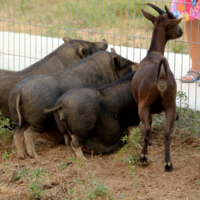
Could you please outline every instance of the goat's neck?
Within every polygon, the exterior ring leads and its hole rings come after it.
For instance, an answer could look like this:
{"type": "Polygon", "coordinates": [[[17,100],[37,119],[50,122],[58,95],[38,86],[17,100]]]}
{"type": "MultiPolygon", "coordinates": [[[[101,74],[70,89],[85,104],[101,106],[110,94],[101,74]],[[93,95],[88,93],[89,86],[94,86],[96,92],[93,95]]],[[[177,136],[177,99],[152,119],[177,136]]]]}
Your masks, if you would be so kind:
{"type": "Polygon", "coordinates": [[[164,54],[164,52],[165,46],[167,42],[166,35],[166,31],[163,29],[159,29],[155,27],[153,32],[152,37],[151,43],[148,53],[153,52],[151,51],[155,51],[161,53],[163,56],[164,54]]]}

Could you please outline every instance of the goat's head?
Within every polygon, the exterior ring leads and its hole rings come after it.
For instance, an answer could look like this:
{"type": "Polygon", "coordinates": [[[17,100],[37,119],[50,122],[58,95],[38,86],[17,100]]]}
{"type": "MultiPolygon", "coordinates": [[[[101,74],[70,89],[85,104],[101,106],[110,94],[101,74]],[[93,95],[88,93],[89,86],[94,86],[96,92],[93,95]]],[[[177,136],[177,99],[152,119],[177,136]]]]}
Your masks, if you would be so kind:
{"type": "Polygon", "coordinates": [[[159,13],[159,16],[156,17],[142,9],[142,12],[145,17],[153,23],[155,29],[155,27],[157,27],[159,31],[159,29],[164,29],[166,33],[166,38],[167,40],[174,39],[181,37],[183,33],[182,28],[178,25],[182,20],[182,18],[178,19],[174,16],[166,6],[165,7],[166,12],[163,11],[163,10],[152,4],[148,3],[147,5],[148,5],[154,9],[159,13]]]}

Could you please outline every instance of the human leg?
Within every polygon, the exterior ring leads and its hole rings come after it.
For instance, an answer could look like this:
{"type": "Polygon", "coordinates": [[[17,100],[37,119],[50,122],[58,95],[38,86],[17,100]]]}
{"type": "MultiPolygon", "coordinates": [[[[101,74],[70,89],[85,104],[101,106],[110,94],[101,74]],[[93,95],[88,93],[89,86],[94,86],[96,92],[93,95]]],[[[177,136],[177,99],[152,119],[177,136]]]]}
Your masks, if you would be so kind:
{"type": "Polygon", "coordinates": [[[185,30],[188,43],[188,47],[190,55],[192,62],[192,66],[190,70],[187,75],[181,78],[181,81],[184,82],[193,82],[197,80],[195,79],[200,79],[200,36],[200,29],[199,31],[200,21],[197,19],[190,21],[185,21],[185,30]]]}

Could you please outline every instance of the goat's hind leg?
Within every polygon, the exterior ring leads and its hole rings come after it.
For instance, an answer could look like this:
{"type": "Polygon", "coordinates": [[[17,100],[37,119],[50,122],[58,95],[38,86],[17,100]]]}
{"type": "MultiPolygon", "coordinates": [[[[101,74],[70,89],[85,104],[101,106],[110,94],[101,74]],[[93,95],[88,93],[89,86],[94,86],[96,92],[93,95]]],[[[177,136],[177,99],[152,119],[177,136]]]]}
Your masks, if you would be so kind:
{"type": "Polygon", "coordinates": [[[140,158],[140,164],[145,165],[149,164],[148,163],[148,146],[151,140],[151,116],[149,110],[145,109],[140,109],[139,112],[140,119],[143,125],[144,142],[143,147],[141,151],[140,158]]]}
{"type": "MultiPolygon", "coordinates": [[[[150,146],[154,145],[152,143],[153,140],[152,133],[150,133],[150,137],[149,146],[150,146]]],[[[152,124],[152,119],[151,114],[149,119],[150,121],[150,128],[152,124]]]]}
{"type": "Polygon", "coordinates": [[[166,118],[167,122],[166,129],[164,134],[165,142],[165,162],[164,164],[165,168],[165,172],[172,172],[173,170],[173,166],[171,160],[170,152],[171,136],[172,128],[173,128],[176,117],[176,113],[175,108],[173,109],[167,109],[166,114],[166,118]]]}

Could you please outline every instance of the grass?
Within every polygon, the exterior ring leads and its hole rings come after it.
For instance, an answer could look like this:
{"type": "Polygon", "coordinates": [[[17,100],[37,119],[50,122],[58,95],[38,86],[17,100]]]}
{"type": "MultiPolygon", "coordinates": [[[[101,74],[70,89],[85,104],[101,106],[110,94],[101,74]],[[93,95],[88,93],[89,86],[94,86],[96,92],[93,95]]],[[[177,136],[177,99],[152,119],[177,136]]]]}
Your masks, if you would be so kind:
{"type": "MultiPolygon", "coordinates": [[[[33,35],[39,35],[51,37],[57,37],[61,38],[67,35],[73,38],[86,39],[94,41],[104,38],[107,39],[110,44],[128,46],[147,49],[149,46],[152,33],[152,24],[141,15],[141,7],[153,14],[158,15],[155,11],[145,4],[149,1],[133,0],[135,1],[127,0],[111,0],[107,1],[103,0],[82,0],[84,1],[76,0],[52,0],[36,1],[16,0],[13,2],[0,0],[0,17],[2,20],[0,21],[3,31],[26,33],[33,35]]],[[[180,52],[184,51],[180,47],[176,47],[172,44],[170,46],[169,51],[180,52]]],[[[164,7],[166,1],[169,8],[170,4],[165,0],[163,2],[150,1],[162,8],[164,7]]],[[[184,44],[184,49],[188,49],[187,48],[184,44]]],[[[183,41],[180,39],[176,41],[183,41]]]]}
{"type": "Polygon", "coordinates": [[[11,130],[11,124],[13,123],[10,123],[10,119],[3,117],[2,112],[0,109],[0,140],[2,143],[3,144],[7,144],[12,141],[13,136],[14,134],[14,130],[11,130]]]}
{"type": "Polygon", "coordinates": [[[139,160],[140,154],[139,150],[141,150],[140,142],[141,140],[142,130],[139,128],[133,129],[135,128],[133,128],[131,136],[128,137],[127,135],[123,137],[123,142],[126,143],[124,147],[121,148],[118,154],[118,160],[119,160],[126,163],[126,164],[131,165],[137,164],[139,160]],[[126,151],[128,154],[125,159],[120,159],[121,155],[125,153],[126,151]]]}
{"type": "Polygon", "coordinates": [[[139,128],[134,128],[133,127],[131,136],[128,137],[127,135],[123,137],[123,143],[125,143],[124,147],[122,147],[118,153],[118,158],[117,160],[125,163],[127,168],[127,172],[134,184],[136,186],[140,184],[138,179],[136,175],[136,170],[134,165],[137,164],[138,164],[139,160],[141,147],[140,145],[142,133],[142,130],[139,128]],[[129,154],[124,158],[121,158],[122,156],[125,152],[129,154]]]}
{"type": "Polygon", "coordinates": [[[83,162],[82,157],[78,158],[69,157],[71,158],[67,158],[67,163],[71,162],[70,161],[75,163],[80,167],[82,167],[84,163],[83,162]]]}
{"type": "Polygon", "coordinates": [[[8,160],[9,158],[10,157],[18,152],[16,150],[12,150],[12,151],[13,152],[9,153],[6,151],[4,151],[4,153],[2,157],[3,160],[8,160]]]}
{"type": "Polygon", "coordinates": [[[58,165],[58,170],[61,171],[67,168],[68,163],[65,162],[58,165]]]}
{"type": "Polygon", "coordinates": [[[41,186],[41,183],[48,178],[49,178],[50,181],[50,176],[45,169],[41,168],[39,168],[35,170],[24,169],[26,170],[23,169],[17,172],[17,174],[13,175],[12,176],[10,180],[10,181],[15,182],[22,178],[27,184],[28,185],[28,189],[29,199],[40,199],[40,198],[45,196],[44,193],[44,192],[41,186]]]}
{"type": "Polygon", "coordinates": [[[77,179],[73,182],[77,185],[75,187],[68,191],[69,196],[70,194],[70,199],[87,200],[94,200],[98,199],[107,200],[115,200],[115,199],[110,192],[106,184],[99,179],[101,178],[95,178],[94,174],[90,174],[92,173],[89,171],[88,172],[92,177],[92,178],[83,180],[79,177],[77,177],[77,179]],[[79,198],[76,198],[77,197],[79,198]]]}
{"type": "Polygon", "coordinates": [[[83,163],[84,164],[81,156],[81,158],[75,158],[71,157],[66,159],[68,161],[63,163],[62,163],[58,165],[58,170],[61,171],[67,168],[67,167],[69,163],[74,163],[80,167],[83,167],[83,163]]]}
{"type": "MultiPolygon", "coordinates": [[[[185,137],[189,135],[191,135],[195,136],[200,134],[200,112],[196,111],[196,112],[193,110],[189,108],[187,101],[188,99],[186,93],[181,91],[178,91],[177,94],[177,103],[178,103],[182,106],[180,107],[177,106],[177,112],[179,115],[179,120],[176,121],[175,128],[176,126],[179,130],[179,135],[185,137]]],[[[160,114],[153,115],[153,121],[152,126],[161,126],[162,124],[166,124],[165,112],[160,114]]]]}

